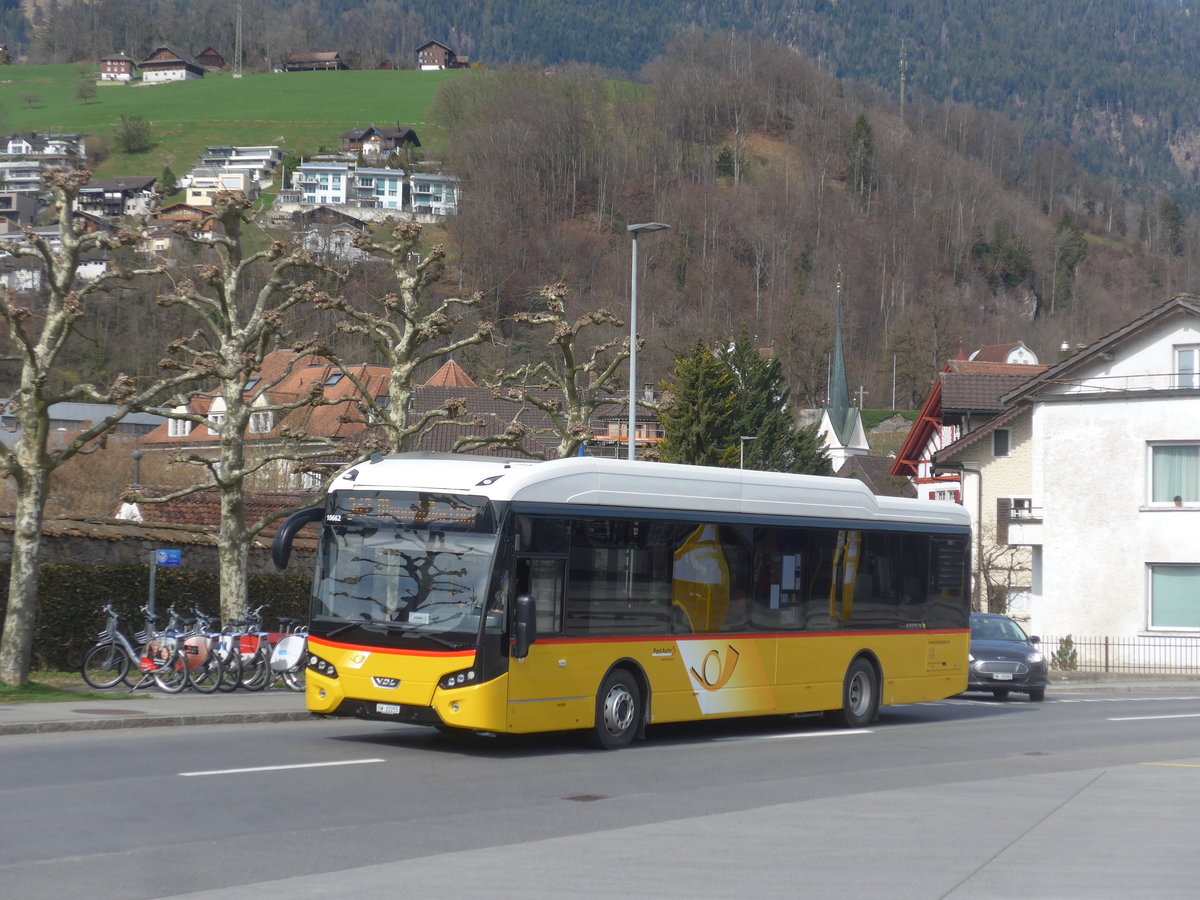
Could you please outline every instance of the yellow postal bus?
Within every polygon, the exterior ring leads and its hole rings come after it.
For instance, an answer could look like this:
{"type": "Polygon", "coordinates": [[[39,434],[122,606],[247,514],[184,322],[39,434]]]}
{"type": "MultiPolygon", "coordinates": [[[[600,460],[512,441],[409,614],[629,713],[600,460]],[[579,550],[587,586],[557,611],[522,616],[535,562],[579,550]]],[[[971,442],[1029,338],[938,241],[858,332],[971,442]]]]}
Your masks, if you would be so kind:
{"type": "Polygon", "coordinates": [[[314,713],[490,732],[525,733],[587,728],[602,748],[624,747],[652,723],[824,711],[846,727],[872,722],[880,705],[926,701],[957,694],[967,687],[969,520],[963,507],[950,503],[877,497],[856,480],[592,458],[538,462],[443,454],[401,454],[357,464],[334,479],[325,506],[288,518],[275,538],[275,564],[285,567],[295,533],[310,521],[321,524],[308,639],[307,706],[314,713]]]}

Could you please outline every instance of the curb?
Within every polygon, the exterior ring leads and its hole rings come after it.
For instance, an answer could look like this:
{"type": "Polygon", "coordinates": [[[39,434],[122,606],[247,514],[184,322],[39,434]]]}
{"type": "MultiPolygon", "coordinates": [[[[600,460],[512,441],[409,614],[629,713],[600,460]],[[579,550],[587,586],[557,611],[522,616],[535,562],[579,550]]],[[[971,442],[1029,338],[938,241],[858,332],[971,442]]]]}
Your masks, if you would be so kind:
{"type": "Polygon", "coordinates": [[[306,711],[290,712],[260,712],[169,715],[107,719],[88,719],[14,723],[0,723],[0,736],[18,734],[38,734],[75,731],[113,730],[143,728],[242,723],[253,724],[307,720],[317,717],[306,711]]]}

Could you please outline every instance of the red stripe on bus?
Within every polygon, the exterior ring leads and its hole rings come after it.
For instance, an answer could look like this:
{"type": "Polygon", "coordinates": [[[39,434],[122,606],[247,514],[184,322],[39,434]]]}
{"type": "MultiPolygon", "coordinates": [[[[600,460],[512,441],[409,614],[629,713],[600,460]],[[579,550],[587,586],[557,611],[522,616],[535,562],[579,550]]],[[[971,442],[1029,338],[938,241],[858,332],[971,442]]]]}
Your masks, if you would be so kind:
{"type": "Polygon", "coordinates": [[[475,649],[465,650],[442,651],[430,650],[416,650],[337,642],[315,637],[309,635],[309,644],[313,646],[322,646],[334,649],[353,651],[362,651],[374,653],[384,653],[403,656],[431,657],[446,658],[473,658],[476,654],[475,649]]]}

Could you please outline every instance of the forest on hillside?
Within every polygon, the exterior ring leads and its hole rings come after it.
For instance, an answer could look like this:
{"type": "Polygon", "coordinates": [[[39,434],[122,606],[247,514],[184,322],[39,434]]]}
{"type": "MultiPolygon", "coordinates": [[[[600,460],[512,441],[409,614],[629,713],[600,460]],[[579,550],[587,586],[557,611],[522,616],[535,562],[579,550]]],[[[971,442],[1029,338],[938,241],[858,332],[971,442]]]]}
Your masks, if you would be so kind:
{"type": "MultiPolygon", "coordinates": [[[[441,295],[481,293],[485,315],[500,322],[496,342],[464,349],[456,360],[477,380],[548,352],[511,319],[532,307],[542,286],[565,283],[573,316],[602,308],[627,316],[630,272],[629,223],[660,221],[673,227],[639,241],[639,330],[647,344],[639,355],[641,383],[659,384],[671,374],[675,357],[698,341],[720,345],[746,325],[754,341],[780,358],[798,406],[825,403],[837,301],[842,303],[850,392],[868,408],[916,407],[947,358],[980,345],[1024,341],[1046,362],[1056,359],[1060,344],[1088,343],[1196,283],[1200,244],[1195,228],[1168,194],[1137,204],[1126,199],[1117,183],[1086,174],[1060,145],[1035,141],[1009,119],[964,105],[912,101],[903,112],[883,91],[836,79],[785,45],[750,37],[691,33],[646,67],[644,85],[613,82],[593,68],[568,65],[551,74],[532,69],[480,71],[446,84],[429,115],[447,131],[445,166],[464,180],[460,212],[428,240],[444,240],[449,254],[441,295]]],[[[75,378],[104,380],[153,368],[163,345],[187,326],[154,309],[145,287],[81,326],[75,378]]],[[[293,336],[328,335],[345,357],[370,362],[370,347],[351,344],[320,311],[309,310],[290,323],[293,336]]],[[[354,301],[384,295],[390,288],[365,268],[333,286],[354,301]]]]}
{"type": "Polygon", "coordinates": [[[1006,113],[1032,136],[1057,140],[1097,177],[1112,177],[1135,199],[1166,189],[1187,209],[1200,208],[1200,112],[1192,101],[1200,87],[1200,17],[1183,4],[1161,0],[1014,0],[1002,3],[962,0],[664,0],[658,3],[595,3],[585,0],[271,0],[37,0],[0,0],[0,39],[20,62],[55,63],[86,61],[121,50],[139,59],[163,42],[191,54],[211,45],[232,60],[238,8],[243,12],[243,60],[248,71],[268,71],[292,52],[337,49],[353,67],[413,66],[415,48],[430,38],[445,42],[463,57],[485,66],[590,64],[634,77],[687,30],[753,34],[799,50],[832,76],[867,81],[898,101],[922,99],[957,102],[1006,113]]]}

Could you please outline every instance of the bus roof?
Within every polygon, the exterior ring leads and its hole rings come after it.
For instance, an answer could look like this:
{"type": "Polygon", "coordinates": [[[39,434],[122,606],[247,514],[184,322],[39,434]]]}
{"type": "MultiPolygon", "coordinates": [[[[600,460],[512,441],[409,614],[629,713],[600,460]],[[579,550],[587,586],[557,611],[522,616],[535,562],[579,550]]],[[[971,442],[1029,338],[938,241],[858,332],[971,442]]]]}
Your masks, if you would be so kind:
{"type": "Polygon", "coordinates": [[[878,519],[905,523],[970,527],[969,513],[957,503],[877,496],[856,479],[575,456],[546,462],[455,454],[408,453],[381,457],[355,465],[335,478],[329,490],[388,490],[441,491],[486,497],[493,500],[777,516],[798,516],[839,519],[878,519]]]}

